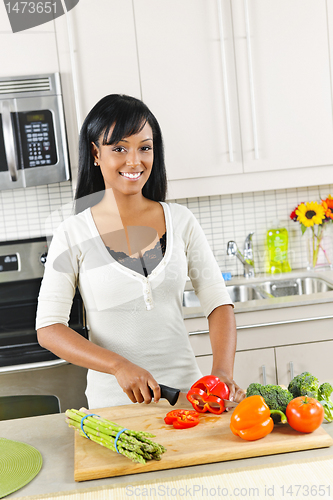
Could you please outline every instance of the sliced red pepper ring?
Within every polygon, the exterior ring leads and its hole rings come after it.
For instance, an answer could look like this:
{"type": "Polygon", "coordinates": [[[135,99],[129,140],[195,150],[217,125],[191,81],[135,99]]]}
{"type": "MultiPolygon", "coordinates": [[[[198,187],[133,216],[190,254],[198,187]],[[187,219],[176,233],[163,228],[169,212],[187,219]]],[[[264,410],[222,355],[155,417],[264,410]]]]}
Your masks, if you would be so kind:
{"type": "Polygon", "coordinates": [[[173,425],[174,428],[181,429],[186,428],[193,427],[199,424],[199,414],[193,410],[189,410],[179,409],[177,410],[173,410],[168,413],[164,419],[165,423],[169,425],[173,425]]]}
{"type": "Polygon", "coordinates": [[[225,409],[224,400],[229,398],[229,387],[217,377],[209,375],[203,377],[196,382],[187,393],[187,399],[189,400],[196,411],[203,413],[208,411],[215,414],[221,414],[225,409]]]}
{"type": "Polygon", "coordinates": [[[201,389],[197,389],[195,388],[190,390],[187,394],[187,398],[191,403],[195,410],[201,413],[207,412],[208,411],[217,414],[219,414],[223,412],[225,408],[223,400],[213,395],[209,395],[201,389]]]}
{"type": "Polygon", "coordinates": [[[198,417],[198,413],[196,411],[192,410],[179,409],[175,409],[169,412],[168,412],[164,419],[165,423],[169,425],[173,423],[176,419],[182,415],[191,415],[195,417],[198,417]]]}

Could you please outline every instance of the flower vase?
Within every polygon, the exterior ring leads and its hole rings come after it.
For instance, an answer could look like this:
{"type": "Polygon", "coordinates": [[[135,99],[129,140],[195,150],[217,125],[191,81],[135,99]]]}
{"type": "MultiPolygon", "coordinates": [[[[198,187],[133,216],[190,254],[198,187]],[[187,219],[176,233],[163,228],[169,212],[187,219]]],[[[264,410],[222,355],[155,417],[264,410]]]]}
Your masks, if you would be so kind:
{"type": "Polygon", "coordinates": [[[324,268],[332,268],[332,236],[324,225],[318,225],[308,228],[307,249],[307,269],[315,271],[324,268]]]}

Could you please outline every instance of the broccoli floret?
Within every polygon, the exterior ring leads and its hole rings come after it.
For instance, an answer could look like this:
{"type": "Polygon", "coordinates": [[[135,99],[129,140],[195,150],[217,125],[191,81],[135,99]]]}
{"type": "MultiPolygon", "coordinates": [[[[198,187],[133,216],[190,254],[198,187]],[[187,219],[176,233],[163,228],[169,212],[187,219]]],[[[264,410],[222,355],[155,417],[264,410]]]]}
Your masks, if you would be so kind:
{"type": "Polygon", "coordinates": [[[253,395],[261,395],[264,399],[266,403],[271,410],[277,410],[281,411],[285,413],[288,403],[293,399],[293,395],[288,390],[276,385],[262,385],[258,383],[251,383],[247,389],[246,394],[247,397],[253,395]]]}
{"type": "Polygon", "coordinates": [[[246,396],[258,395],[262,395],[261,392],[261,391],[264,386],[259,383],[251,383],[247,389],[246,392],[246,396]]]}
{"type": "Polygon", "coordinates": [[[293,394],[294,398],[301,396],[301,384],[305,376],[309,376],[312,375],[308,372],[304,372],[299,375],[295,376],[290,382],[288,386],[288,390],[293,394]]]}
{"type": "Polygon", "coordinates": [[[321,384],[318,391],[318,399],[322,405],[324,409],[325,415],[325,420],[329,422],[333,422],[333,404],[330,398],[331,395],[333,391],[333,387],[330,383],[326,382],[326,383],[321,384]]]}
{"type": "Polygon", "coordinates": [[[321,399],[329,399],[333,391],[333,388],[331,384],[327,382],[320,385],[318,393],[321,399]]]}
{"type": "Polygon", "coordinates": [[[319,383],[318,379],[308,372],[304,372],[292,379],[288,386],[288,389],[292,394],[294,398],[301,396],[308,396],[313,398],[318,399],[318,395],[319,383]]]}
{"type": "Polygon", "coordinates": [[[300,388],[301,392],[301,396],[306,396],[311,397],[317,399],[318,397],[319,384],[319,380],[315,377],[311,375],[307,375],[309,376],[304,377],[303,381],[301,384],[300,388]]]}

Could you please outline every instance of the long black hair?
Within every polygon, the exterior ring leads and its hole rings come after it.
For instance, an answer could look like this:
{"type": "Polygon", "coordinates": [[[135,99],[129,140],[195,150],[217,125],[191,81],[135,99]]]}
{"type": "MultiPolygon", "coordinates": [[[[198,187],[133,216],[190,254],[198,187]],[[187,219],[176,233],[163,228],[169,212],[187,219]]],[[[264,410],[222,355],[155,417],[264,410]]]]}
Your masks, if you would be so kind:
{"type": "Polygon", "coordinates": [[[154,156],[151,174],[142,191],[143,196],[154,201],[165,201],[167,186],[167,180],[164,159],[164,152],[163,141],[160,127],[155,117],[144,103],[140,100],[130,96],[117,94],[112,94],[104,97],[93,107],[85,119],[80,132],[79,145],[79,159],[78,178],[75,196],[75,213],[80,212],[86,208],[95,204],[102,199],[105,188],[104,180],[99,166],[94,166],[94,160],[91,149],[92,141],[98,148],[100,140],[103,133],[102,144],[114,144],[127,137],[139,133],[147,122],[153,131],[153,146],[154,156]],[[109,133],[113,124],[114,126],[110,139],[109,133]]]}

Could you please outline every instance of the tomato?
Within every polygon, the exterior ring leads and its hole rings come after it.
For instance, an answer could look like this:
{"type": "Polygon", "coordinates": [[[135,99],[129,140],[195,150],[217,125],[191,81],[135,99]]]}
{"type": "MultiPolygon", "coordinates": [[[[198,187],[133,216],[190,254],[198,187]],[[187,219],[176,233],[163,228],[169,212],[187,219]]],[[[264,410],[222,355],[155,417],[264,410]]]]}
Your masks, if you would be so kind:
{"type": "Polygon", "coordinates": [[[308,433],[312,432],[318,428],[322,423],[324,419],[324,409],[320,403],[316,399],[305,396],[301,396],[292,400],[288,405],[286,409],[286,414],[289,425],[294,429],[301,432],[308,433]]]}
{"type": "Polygon", "coordinates": [[[199,424],[199,414],[193,410],[189,410],[179,409],[177,410],[173,410],[168,413],[164,419],[165,423],[169,425],[173,425],[174,428],[181,429],[186,428],[193,427],[199,424]]]}

